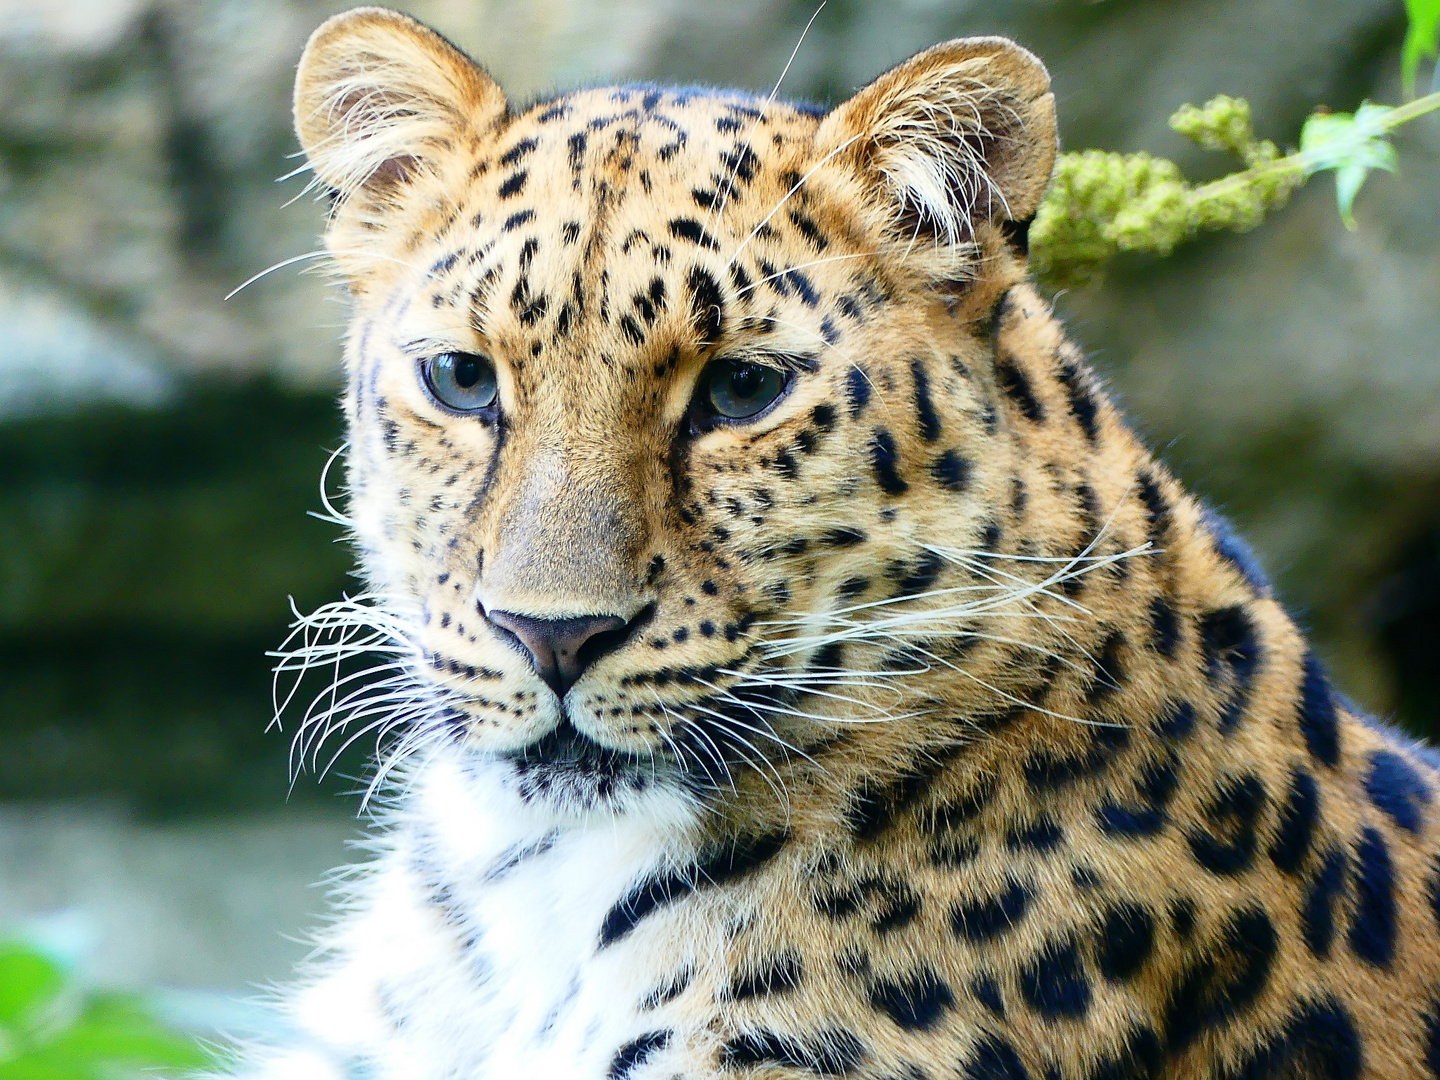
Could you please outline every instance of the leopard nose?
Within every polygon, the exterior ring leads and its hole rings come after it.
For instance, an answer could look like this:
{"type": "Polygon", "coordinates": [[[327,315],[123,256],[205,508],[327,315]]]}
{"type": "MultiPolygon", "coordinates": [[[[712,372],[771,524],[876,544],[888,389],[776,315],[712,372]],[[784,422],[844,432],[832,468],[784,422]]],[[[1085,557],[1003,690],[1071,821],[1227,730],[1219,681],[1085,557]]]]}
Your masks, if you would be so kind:
{"type": "Polygon", "coordinates": [[[528,653],[537,672],[561,698],[591,664],[623,643],[634,621],[614,615],[592,615],[556,618],[543,618],[500,610],[490,610],[485,613],[491,623],[510,636],[528,653]]]}

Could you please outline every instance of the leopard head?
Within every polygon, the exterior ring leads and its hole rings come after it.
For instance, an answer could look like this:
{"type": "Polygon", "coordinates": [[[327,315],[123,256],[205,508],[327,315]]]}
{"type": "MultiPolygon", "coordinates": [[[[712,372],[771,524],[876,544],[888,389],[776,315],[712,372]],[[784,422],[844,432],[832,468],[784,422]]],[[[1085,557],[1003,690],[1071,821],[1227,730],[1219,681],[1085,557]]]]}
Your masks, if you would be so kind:
{"type": "Polygon", "coordinates": [[[294,118],[317,184],[334,197],[326,241],[353,300],[346,346],[349,516],[371,593],[407,670],[411,722],[510,773],[527,797],[582,814],[632,809],[657,789],[718,805],[745,796],[840,738],[918,739],[926,721],[909,703],[955,665],[899,633],[897,619],[991,582],[986,573],[945,551],[998,547],[1019,449],[994,392],[995,309],[1024,275],[1024,231],[1051,173],[1057,142],[1047,72],[1030,53],[998,37],[948,41],[905,61],[832,110],[784,103],[743,93],[640,85],[581,90],[517,109],[482,69],[435,32],[391,10],[362,8],[334,17],[314,33],[299,66],[294,118]]]}

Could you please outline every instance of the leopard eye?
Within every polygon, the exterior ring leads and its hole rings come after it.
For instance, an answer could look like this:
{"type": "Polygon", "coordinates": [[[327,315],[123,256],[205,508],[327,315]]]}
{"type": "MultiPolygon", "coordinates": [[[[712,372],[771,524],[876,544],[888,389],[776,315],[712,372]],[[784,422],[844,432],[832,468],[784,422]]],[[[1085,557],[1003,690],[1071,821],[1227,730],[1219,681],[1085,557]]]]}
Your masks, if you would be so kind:
{"type": "Polygon", "coordinates": [[[435,399],[443,405],[460,412],[473,413],[490,409],[497,402],[498,386],[495,368],[488,358],[479,354],[448,352],[421,360],[421,374],[426,386],[435,399]]]}
{"type": "Polygon", "coordinates": [[[754,418],[764,412],[784,394],[791,380],[791,374],[774,367],[739,360],[721,359],[713,362],[701,373],[699,403],[701,411],[720,421],[742,421],[754,418]]]}

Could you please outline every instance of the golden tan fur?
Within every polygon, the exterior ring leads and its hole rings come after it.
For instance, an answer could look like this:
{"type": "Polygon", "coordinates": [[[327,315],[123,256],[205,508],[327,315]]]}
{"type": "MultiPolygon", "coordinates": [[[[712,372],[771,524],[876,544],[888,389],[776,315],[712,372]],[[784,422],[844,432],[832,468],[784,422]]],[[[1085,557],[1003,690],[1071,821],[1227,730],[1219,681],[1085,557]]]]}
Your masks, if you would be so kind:
{"type": "Polygon", "coordinates": [[[651,1033],[616,1051],[609,1076],[840,1075],[871,1078],[1418,1077],[1440,1070],[1435,832],[1431,759],[1339,703],[1294,625],[1227,530],[1169,476],[1124,424],[1026,274],[1022,235],[1054,163],[1054,103],[1039,61],[999,38],[946,43],[907,61],[828,114],[739,95],[631,88],[584,90],[513,113],[492,81],[435,34],[394,13],[361,8],[317,30],[299,70],[296,124],[319,181],[339,194],[328,237],[355,300],[348,350],[351,512],[368,579],[412,637],[455,744],[482,760],[512,760],[524,795],[582,819],[639,812],[648,791],[669,787],[700,808],[704,839],[694,863],[657,871],[613,905],[596,952],[645,938],[652,967],[635,976],[634,1015],[651,1033]],[[499,609],[549,619],[601,613],[638,624],[560,699],[485,614],[499,609]],[[689,429],[697,379],[716,356],[801,359],[789,393],[752,424],[689,429]],[[489,356],[500,378],[499,420],[452,415],[426,396],[416,363],[441,351],[489,356]],[[526,755],[563,725],[592,749],[585,772],[526,755]]]}

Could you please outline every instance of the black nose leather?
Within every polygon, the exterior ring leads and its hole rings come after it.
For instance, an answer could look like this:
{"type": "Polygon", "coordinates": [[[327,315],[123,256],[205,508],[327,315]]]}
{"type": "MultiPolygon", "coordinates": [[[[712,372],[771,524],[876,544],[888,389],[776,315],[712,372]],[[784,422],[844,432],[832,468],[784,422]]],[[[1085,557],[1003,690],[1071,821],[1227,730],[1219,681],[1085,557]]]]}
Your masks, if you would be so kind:
{"type": "Polygon", "coordinates": [[[597,615],[549,619],[490,609],[485,613],[490,622],[514,637],[529,654],[539,675],[558,695],[563,696],[589,665],[619,645],[624,639],[628,624],[623,618],[611,615],[597,615]]]}

